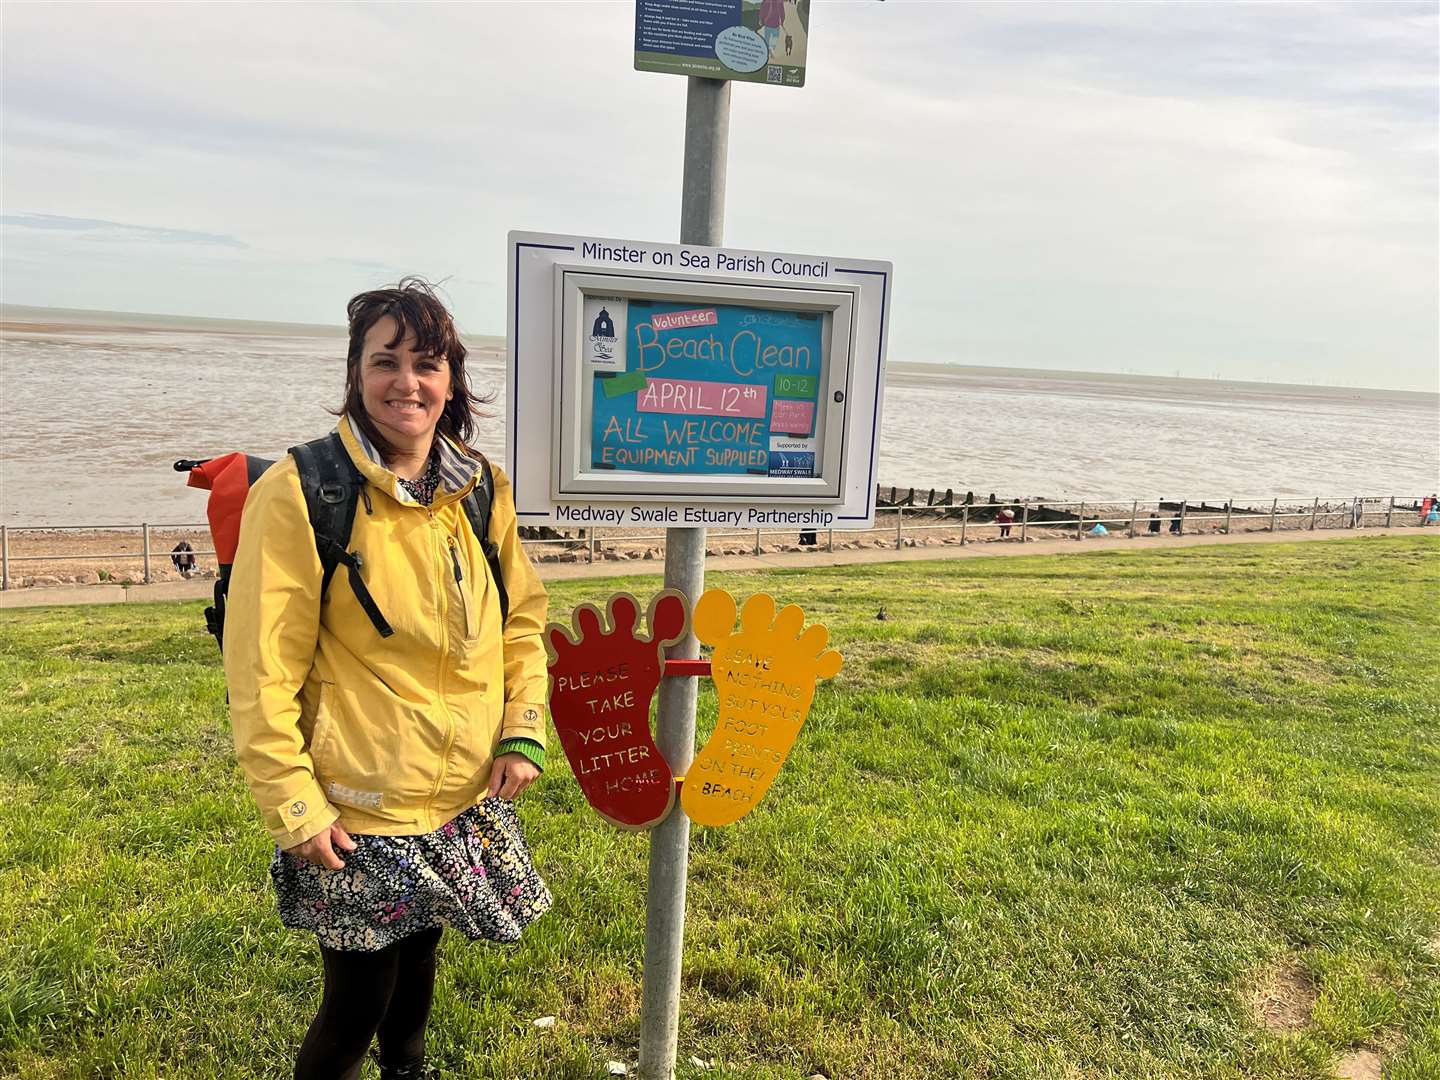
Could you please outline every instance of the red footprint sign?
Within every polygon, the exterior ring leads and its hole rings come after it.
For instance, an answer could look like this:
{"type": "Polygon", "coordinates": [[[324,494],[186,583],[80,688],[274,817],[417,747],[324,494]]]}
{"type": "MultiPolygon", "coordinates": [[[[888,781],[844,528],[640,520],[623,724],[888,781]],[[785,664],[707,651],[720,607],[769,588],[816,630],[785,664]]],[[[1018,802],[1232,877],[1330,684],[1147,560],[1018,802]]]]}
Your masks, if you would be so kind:
{"type": "Polygon", "coordinates": [[[548,658],[550,712],[563,749],[585,797],[602,816],[623,829],[646,829],[665,819],[674,803],[675,787],[670,767],[655,745],[649,725],[650,704],[664,669],[663,648],[683,638],[689,617],[684,595],[669,589],[652,599],[648,614],[649,637],[636,633],[640,603],[629,593],[617,593],[607,601],[607,618],[592,604],[581,604],[573,611],[573,630],[553,621],[545,631],[548,658]]]}

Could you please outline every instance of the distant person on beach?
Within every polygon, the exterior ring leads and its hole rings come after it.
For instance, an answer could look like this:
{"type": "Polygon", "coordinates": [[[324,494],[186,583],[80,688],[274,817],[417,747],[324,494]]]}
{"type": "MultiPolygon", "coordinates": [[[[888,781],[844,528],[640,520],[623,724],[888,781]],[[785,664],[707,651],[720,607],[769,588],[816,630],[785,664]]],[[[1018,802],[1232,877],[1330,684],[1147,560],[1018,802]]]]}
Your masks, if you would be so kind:
{"type": "Polygon", "coordinates": [[[1175,535],[1180,535],[1182,528],[1182,520],[1180,511],[1176,510],[1169,524],[1169,533],[1175,535]]]}
{"type": "Polygon", "coordinates": [[[1148,525],[1148,532],[1153,535],[1159,535],[1161,531],[1161,519],[1158,512],[1151,512],[1149,516],[1148,525]]]}
{"type": "Polygon", "coordinates": [[[180,540],[172,550],[171,559],[172,563],[182,576],[187,578],[196,570],[197,562],[191,545],[186,540],[180,540]]]}
{"type": "Polygon", "coordinates": [[[1005,506],[996,514],[996,520],[999,526],[999,534],[1001,538],[1007,538],[1010,536],[1013,523],[1015,519],[1015,514],[1012,508],[1005,506]]]}
{"type": "Polygon", "coordinates": [[[476,403],[464,372],[466,349],[445,306],[426,282],[408,278],[395,287],[363,293],[350,300],[345,387],[336,435],[363,487],[346,549],[363,554],[365,594],[339,572],[325,589],[294,456],[268,469],[250,490],[233,570],[223,649],[237,757],[275,847],[269,870],[283,925],[315,933],[323,966],[324,996],[299,1049],[293,1075],[299,1080],[358,1076],[365,1054],[377,1036],[381,1080],[428,1077],[424,1047],[443,926],[474,940],[514,942],[553,902],[534,866],[513,802],[543,768],[547,674],[545,647],[546,594],[519,541],[510,481],[472,448],[476,403]],[[487,473],[494,479],[489,537],[476,537],[461,503],[487,473]],[[509,602],[505,619],[481,543],[493,543],[509,602]],[[363,602],[372,597],[391,633],[384,637],[363,602]]]}

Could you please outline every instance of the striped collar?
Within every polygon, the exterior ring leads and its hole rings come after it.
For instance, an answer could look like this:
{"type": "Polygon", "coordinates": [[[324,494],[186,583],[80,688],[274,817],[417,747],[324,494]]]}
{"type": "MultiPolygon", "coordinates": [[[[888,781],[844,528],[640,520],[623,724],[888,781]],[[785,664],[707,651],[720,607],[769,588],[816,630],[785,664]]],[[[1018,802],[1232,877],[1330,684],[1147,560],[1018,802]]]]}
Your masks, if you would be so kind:
{"type": "MultiPolygon", "coordinates": [[[[437,432],[431,452],[438,457],[440,484],[437,497],[443,493],[454,494],[465,490],[475,477],[480,465],[478,461],[463,453],[445,436],[437,432]]],[[[345,417],[350,432],[368,460],[381,469],[389,470],[379,452],[352,418],[345,417]]],[[[398,502],[410,505],[421,505],[398,482],[393,485],[393,493],[398,502]]]]}

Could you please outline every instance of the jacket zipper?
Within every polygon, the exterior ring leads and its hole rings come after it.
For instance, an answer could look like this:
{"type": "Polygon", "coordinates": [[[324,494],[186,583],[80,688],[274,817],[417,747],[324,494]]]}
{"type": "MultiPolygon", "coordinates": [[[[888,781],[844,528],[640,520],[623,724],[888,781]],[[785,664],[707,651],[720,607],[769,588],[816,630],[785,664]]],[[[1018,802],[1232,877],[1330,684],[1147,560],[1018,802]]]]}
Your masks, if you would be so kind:
{"type": "MultiPolygon", "coordinates": [[[[437,669],[437,703],[446,723],[446,732],[435,784],[425,809],[427,831],[432,830],[438,824],[433,821],[433,803],[443,788],[447,773],[448,758],[456,735],[454,720],[445,702],[445,673],[449,647],[448,636],[448,589],[443,568],[443,555],[436,569],[440,569],[439,580],[441,598],[441,609],[439,613],[439,647],[437,669]]],[[[428,511],[432,529],[439,530],[434,511],[432,507],[428,511]]]]}

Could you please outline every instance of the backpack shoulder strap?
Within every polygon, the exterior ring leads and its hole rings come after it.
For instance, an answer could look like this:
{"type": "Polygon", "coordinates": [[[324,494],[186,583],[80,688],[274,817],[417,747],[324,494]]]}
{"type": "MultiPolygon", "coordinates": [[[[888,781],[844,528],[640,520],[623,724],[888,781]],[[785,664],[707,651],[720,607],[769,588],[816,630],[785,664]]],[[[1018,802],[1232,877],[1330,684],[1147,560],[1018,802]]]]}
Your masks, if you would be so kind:
{"type": "Polygon", "coordinates": [[[362,482],[337,435],[333,433],[321,439],[291,447],[289,453],[296,461],[310,523],[315,534],[317,551],[324,571],[322,593],[327,590],[349,538],[358,502],[358,484],[362,482]]]}
{"type": "Polygon", "coordinates": [[[493,474],[489,461],[482,456],[479,474],[472,490],[462,502],[466,516],[486,558],[497,592],[500,605],[502,628],[508,617],[509,601],[499,562],[499,547],[489,536],[489,527],[494,494],[493,474]]]}
{"type": "Polygon", "coordinates": [[[392,636],[393,631],[366,586],[360,573],[363,563],[359,552],[347,550],[365,479],[351,460],[338,434],[333,432],[324,438],[292,447],[289,452],[296,461],[307,510],[323,572],[321,591],[322,597],[339,565],[346,565],[350,583],[362,607],[382,637],[392,636]]]}

